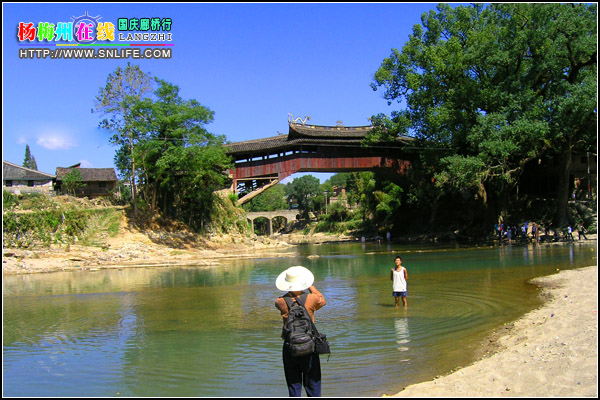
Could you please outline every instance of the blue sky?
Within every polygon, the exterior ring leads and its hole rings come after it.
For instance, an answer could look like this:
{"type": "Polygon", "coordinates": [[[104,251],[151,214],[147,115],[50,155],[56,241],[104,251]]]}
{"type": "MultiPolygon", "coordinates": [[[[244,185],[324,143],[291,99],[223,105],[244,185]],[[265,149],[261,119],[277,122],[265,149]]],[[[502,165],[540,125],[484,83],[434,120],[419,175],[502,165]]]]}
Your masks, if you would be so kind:
{"type": "MultiPolygon", "coordinates": [[[[124,67],[128,61],[139,65],[143,71],[180,86],[183,99],[195,99],[215,112],[214,122],[206,126],[208,131],[224,136],[230,141],[252,140],[287,133],[288,112],[298,117],[311,116],[310,124],[334,126],[339,119],[346,126],[369,125],[368,117],[382,112],[389,113],[400,105],[388,106],[380,91],[373,91],[370,86],[374,73],[393,48],[401,48],[424,12],[434,9],[437,3],[328,3],[278,3],[251,4],[155,3],[143,4],[91,3],[23,4],[3,3],[3,110],[2,123],[3,159],[19,165],[23,163],[26,144],[30,148],[40,171],[54,174],[56,167],[65,167],[81,162],[82,167],[111,168],[116,148],[109,144],[110,133],[97,128],[101,116],[91,112],[98,90],[105,85],[107,76],[119,66],[124,67]],[[119,18],[171,18],[172,58],[144,60],[122,59],[19,59],[18,23],[67,22],[86,13],[92,16],[101,16],[100,22],[111,22],[116,26],[119,18]]],[[[117,39],[111,43],[132,43],[117,39]]]]}

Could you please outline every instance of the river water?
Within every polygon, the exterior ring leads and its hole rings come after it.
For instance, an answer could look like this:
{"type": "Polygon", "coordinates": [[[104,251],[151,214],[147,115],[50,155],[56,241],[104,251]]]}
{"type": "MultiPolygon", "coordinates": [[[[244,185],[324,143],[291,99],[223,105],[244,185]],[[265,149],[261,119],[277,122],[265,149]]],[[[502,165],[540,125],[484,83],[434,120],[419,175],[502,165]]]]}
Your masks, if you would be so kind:
{"type": "Polygon", "coordinates": [[[318,329],[329,336],[332,350],[331,357],[321,356],[324,396],[378,396],[397,392],[409,384],[429,379],[471,362],[482,341],[495,329],[540,305],[539,289],[526,282],[534,277],[596,264],[596,244],[561,244],[546,246],[512,246],[472,248],[346,243],[339,244],[305,245],[283,251],[279,258],[232,261],[217,267],[160,267],[68,272],[3,277],[3,396],[51,397],[112,396],[287,396],[281,358],[281,318],[274,306],[275,298],[282,294],[274,286],[277,275],[289,266],[304,265],[314,272],[316,286],[327,298],[327,305],[316,313],[318,329]],[[408,271],[408,308],[395,309],[389,272],[398,253],[408,271]]]}

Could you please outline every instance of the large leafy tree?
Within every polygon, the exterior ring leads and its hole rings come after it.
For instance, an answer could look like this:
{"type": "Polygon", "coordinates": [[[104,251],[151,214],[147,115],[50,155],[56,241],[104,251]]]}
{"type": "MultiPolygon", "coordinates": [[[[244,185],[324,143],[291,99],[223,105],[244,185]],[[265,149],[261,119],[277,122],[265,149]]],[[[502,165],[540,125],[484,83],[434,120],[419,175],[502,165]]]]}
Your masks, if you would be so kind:
{"type": "MultiPolygon", "coordinates": [[[[137,133],[137,140],[133,149],[133,157],[138,160],[136,166],[145,198],[153,209],[162,208],[163,212],[184,220],[192,226],[197,228],[202,225],[202,221],[209,218],[214,203],[213,192],[225,186],[227,178],[225,172],[230,166],[230,160],[226,155],[222,146],[225,140],[224,136],[217,136],[207,131],[204,126],[212,121],[214,113],[194,99],[186,100],[181,98],[178,86],[156,78],[158,86],[152,97],[142,99],[132,104],[130,119],[130,128],[137,133]]],[[[118,157],[126,159],[125,154],[121,153],[118,157]]]]}
{"type": "Polygon", "coordinates": [[[584,151],[594,148],[596,140],[597,18],[596,5],[576,4],[535,4],[516,3],[451,7],[444,3],[422,17],[422,25],[415,25],[409,39],[401,51],[394,49],[375,74],[373,88],[384,87],[384,96],[390,104],[396,100],[407,107],[388,116],[382,114],[372,118],[376,127],[371,140],[389,140],[400,133],[415,136],[428,151],[423,154],[422,163],[432,170],[438,187],[446,190],[471,188],[476,190],[484,205],[494,204],[492,215],[506,207],[508,195],[514,188],[527,163],[547,156],[560,158],[563,171],[559,185],[557,223],[565,224],[568,189],[568,169],[573,149],[584,151]]]}
{"type": "Polygon", "coordinates": [[[379,179],[375,173],[368,171],[363,172],[355,172],[346,177],[346,189],[350,198],[358,203],[357,213],[361,216],[365,228],[370,224],[374,228],[381,230],[389,230],[393,227],[397,212],[401,204],[403,193],[403,189],[395,184],[383,179],[379,179]]]}
{"type": "Polygon", "coordinates": [[[103,118],[98,126],[114,134],[110,138],[111,143],[119,147],[115,160],[117,167],[123,176],[130,179],[132,190],[132,198],[135,212],[136,208],[136,159],[134,155],[134,148],[139,138],[139,133],[134,127],[133,115],[131,111],[133,106],[142,99],[150,95],[152,91],[152,80],[149,74],[142,71],[139,66],[128,63],[124,70],[118,66],[115,71],[108,76],[105,86],[100,89],[95,101],[95,107],[91,110],[101,114],[103,118]]]}
{"type": "Polygon", "coordinates": [[[306,175],[296,178],[291,182],[287,184],[285,190],[287,195],[292,197],[298,205],[299,209],[303,211],[303,216],[307,218],[309,211],[315,211],[315,202],[322,194],[320,190],[320,183],[319,179],[311,175],[306,175]]]}

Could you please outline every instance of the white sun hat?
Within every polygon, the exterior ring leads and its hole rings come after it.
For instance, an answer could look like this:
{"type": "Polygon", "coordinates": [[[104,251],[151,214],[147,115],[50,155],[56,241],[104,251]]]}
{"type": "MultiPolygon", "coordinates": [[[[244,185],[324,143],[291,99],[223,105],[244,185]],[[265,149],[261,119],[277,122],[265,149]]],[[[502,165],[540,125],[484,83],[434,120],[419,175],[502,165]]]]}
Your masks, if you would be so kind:
{"type": "Polygon", "coordinates": [[[276,281],[276,286],[279,290],[286,291],[301,291],[309,288],[314,283],[314,276],[310,270],[302,266],[292,266],[279,275],[276,281]]]}

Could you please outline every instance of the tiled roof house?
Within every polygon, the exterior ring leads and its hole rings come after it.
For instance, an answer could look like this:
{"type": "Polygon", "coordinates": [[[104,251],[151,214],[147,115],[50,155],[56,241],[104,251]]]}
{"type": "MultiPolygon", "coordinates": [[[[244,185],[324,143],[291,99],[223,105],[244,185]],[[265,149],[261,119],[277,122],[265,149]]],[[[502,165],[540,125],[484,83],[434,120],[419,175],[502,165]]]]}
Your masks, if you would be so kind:
{"type": "Polygon", "coordinates": [[[38,171],[11,163],[3,160],[3,190],[7,190],[16,194],[36,192],[49,193],[53,192],[54,188],[55,175],[53,175],[38,171]]]}
{"type": "Polygon", "coordinates": [[[92,197],[110,195],[111,193],[116,187],[118,180],[114,168],[80,168],[80,163],[69,167],[56,167],[56,181],[57,191],[62,192],[61,188],[64,177],[74,169],[77,169],[81,172],[83,187],[77,190],[76,195],[92,197]]]}

